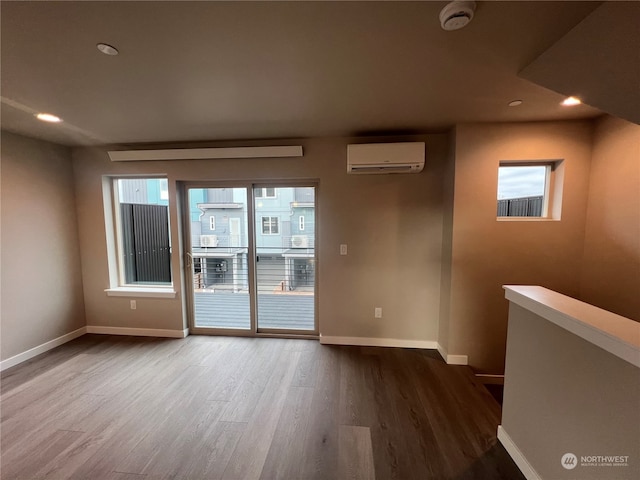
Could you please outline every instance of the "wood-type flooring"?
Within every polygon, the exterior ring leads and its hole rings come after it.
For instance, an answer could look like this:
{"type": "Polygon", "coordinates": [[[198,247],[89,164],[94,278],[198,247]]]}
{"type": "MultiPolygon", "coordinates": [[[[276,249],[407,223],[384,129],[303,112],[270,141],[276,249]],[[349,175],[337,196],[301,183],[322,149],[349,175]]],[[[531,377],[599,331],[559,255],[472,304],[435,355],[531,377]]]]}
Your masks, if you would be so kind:
{"type": "Polygon", "coordinates": [[[0,476],[3,480],[60,479],[121,480],[184,479],[281,479],[285,480],[330,479],[426,480],[430,479],[517,480],[524,478],[495,437],[501,414],[499,404],[475,379],[469,367],[446,365],[435,351],[406,349],[320,345],[316,340],[195,336],[172,339],[86,335],[2,373],[1,392],[0,476]]]}

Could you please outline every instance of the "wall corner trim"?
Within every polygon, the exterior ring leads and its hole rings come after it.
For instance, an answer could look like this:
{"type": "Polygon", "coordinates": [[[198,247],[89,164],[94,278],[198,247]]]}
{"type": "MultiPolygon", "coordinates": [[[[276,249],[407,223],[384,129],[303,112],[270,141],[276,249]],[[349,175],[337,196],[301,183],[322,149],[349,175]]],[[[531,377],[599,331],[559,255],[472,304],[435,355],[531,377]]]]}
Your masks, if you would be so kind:
{"type": "Polygon", "coordinates": [[[395,347],[404,348],[435,349],[437,348],[437,342],[433,341],[412,340],[387,338],[353,337],[330,336],[320,335],[320,343],[323,344],[342,345],[363,346],[395,347]]]}
{"type": "Polygon", "coordinates": [[[443,359],[447,364],[454,365],[468,365],[468,355],[449,355],[447,351],[441,344],[437,343],[436,347],[439,353],[443,359]]]}
{"type": "Polygon", "coordinates": [[[143,336],[169,338],[185,338],[190,334],[188,329],[177,330],[167,329],[154,329],[138,328],[120,327],[98,326],[86,326],[86,333],[95,334],[120,335],[133,336],[143,336]]]}
{"type": "Polygon", "coordinates": [[[78,329],[51,340],[0,362],[0,372],[26,361],[42,353],[44,353],[54,348],[81,336],[87,333],[87,327],[82,327],[78,329]]]}
{"type": "Polygon", "coordinates": [[[497,437],[500,442],[521,471],[527,480],[542,480],[542,478],[529,463],[526,458],[501,425],[498,425],[497,437]]]}

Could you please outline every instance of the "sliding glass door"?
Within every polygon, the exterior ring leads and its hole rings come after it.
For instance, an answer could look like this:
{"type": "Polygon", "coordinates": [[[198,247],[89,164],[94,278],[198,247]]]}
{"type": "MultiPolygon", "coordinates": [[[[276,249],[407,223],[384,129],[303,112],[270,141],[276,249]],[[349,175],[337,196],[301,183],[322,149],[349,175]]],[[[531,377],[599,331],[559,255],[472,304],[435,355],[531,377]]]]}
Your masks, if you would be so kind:
{"type": "Polygon", "coordinates": [[[246,188],[238,187],[228,188],[193,188],[188,190],[190,240],[189,265],[193,291],[193,325],[197,328],[209,328],[251,331],[251,311],[249,275],[249,241],[247,200],[248,193],[246,188]]]}
{"type": "Polygon", "coordinates": [[[254,193],[257,297],[257,325],[259,330],[266,331],[286,330],[291,331],[315,331],[315,187],[254,187],[254,193]]]}
{"type": "Polygon", "coordinates": [[[244,335],[273,334],[312,334],[317,332],[316,324],[315,189],[314,185],[286,186],[270,185],[226,186],[206,185],[186,188],[188,236],[187,269],[192,294],[190,327],[197,333],[220,333],[244,335]]]}

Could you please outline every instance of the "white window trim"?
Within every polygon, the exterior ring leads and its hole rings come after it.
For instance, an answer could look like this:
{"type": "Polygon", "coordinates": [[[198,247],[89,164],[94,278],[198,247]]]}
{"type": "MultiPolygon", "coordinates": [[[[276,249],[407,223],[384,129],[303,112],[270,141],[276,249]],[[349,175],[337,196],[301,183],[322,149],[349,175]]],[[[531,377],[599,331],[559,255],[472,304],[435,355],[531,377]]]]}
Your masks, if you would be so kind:
{"type": "Polygon", "coordinates": [[[562,159],[558,160],[548,160],[535,160],[519,161],[511,160],[499,162],[498,168],[503,167],[511,167],[542,166],[546,167],[545,178],[545,183],[543,197],[542,215],[537,217],[513,216],[496,216],[497,222],[538,222],[559,221],[561,218],[562,196],[562,186],[564,179],[564,162],[562,159]]]}
{"type": "Polygon", "coordinates": [[[280,229],[280,221],[279,217],[275,216],[261,216],[261,227],[262,235],[267,235],[271,236],[276,235],[280,235],[279,231],[280,229]],[[264,221],[265,217],[269,219],[268,226],[269,224],[269,232],[265,234],[265,225],[264,221]],[[279,230],[275,233],[272,232],[273,228],[273,226],[272,219],[276,219],[277,230],[279,230]]]}
{"type": "Polygon", "coordinates": [[[117,287],[105,289],[107,296],[122,297],[134,297],[157,298],[176,298],[176,292],[171,286],[153,287],[123,286],[121,287],[117,287]]]}
{"type": "MultiPolygon", "coordinates": [[[[165,298],[175,298],[173,271],[171,273],[171,283],[158,285],[146,284],[125,284],[124,265],[121,224],[119,203],[120,191],[118,180],[135,179],[168,179],[164,176],[152,175],[129,176],[125,175],[121,176],[103,176],[103,192],[110,192],[110,195],[103,195],[105,210],[105,224],[107,235],[107,252],[110,288],[104,290],[108,296],[129,296],[165,298]]],[[[171,230],[170,219],[167,218],[169,235],[171,238],[171,230]]]]}
{"type": "Polygon", "coordinates": [[[273,199],[277,198],[277,188],[275,187],[255,187],[254,190],[254,196],[257,198],[264,198],[273,199]],[[274,192],[274,194],[272,195],[267,195],[267,190],[272,188],[274,192]]]}

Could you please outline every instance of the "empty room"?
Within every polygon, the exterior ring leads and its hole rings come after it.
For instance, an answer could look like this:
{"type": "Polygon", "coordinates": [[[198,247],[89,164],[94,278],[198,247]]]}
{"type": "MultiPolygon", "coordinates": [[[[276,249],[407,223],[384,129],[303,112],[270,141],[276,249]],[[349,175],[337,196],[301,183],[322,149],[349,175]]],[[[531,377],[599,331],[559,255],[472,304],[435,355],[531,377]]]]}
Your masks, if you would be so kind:
{"type": "Polygon", "coordinates": [[[640,478],[640,18],[640,3],[583,1],[202,1],[1,1],[0,5],[1,157],[0,478],[22,480],[264,479],[615,480],[640,478]]]}

